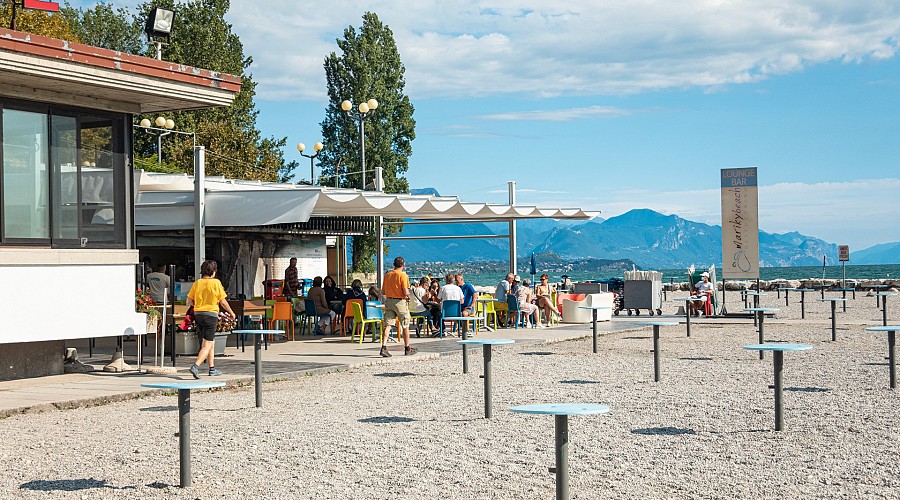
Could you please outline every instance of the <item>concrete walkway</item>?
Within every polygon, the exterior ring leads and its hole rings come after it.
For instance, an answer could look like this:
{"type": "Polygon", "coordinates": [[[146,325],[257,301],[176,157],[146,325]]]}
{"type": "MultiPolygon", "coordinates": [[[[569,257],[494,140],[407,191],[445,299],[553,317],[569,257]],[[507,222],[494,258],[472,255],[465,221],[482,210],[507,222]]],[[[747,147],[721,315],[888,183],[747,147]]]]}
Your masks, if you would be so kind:
{"type": "MultiPolygon", "coordinates": [[[[89,406],[138,397],[143,394],[161,392],[142,388],[141,383],[193,379],[188,371],[193,357],[179,356],[176,363],[177,373],[169,375],[133,372],[119,373],[95,372],[44,377],[0,382],[0,418],[14,414],[89,406]]],[[[301,337],[297,341],[272,343],[262,353],[264,380],[268,382],[352,369],[360,366],[432,359],[442,355],[459,355],[461,351],[457,336],[438,339],[413,337],[412,344],[419,352],[413,356],[404,356],[402,344],[389,343],[392,358],[379,357],[379,344],[365,341],[361,344],[349,341],[349,337],[323,337],[301,337]]],[[[552,328],[538,329],[501,329],[496,332],[481,331],[478,335],[490,338],[511,338],[522,344],[538,345],[588,337],[592,334],[590,324],[561,325],[552,328]]],[[[243,351],[238,347],[226,347],[225,356],[217,357],[215,364],[225,374],[215,378],[233,388],[245,386],[248,392],[252,391],[254,373],[252,344],[243,351]]],[[[684,316],[665,315],[661,316],[615,316],[612,321],[597,323],[600,335],[645,328],[637,323],[655,320],[684,321],[684,316]]],[[[115,343],[114,339],[98,339],[92,357],[88,357],[87,340],[70,342],[69,347],[77,347],[80,361],[100,369],[109,362],[115,343]]],[[[747,319],[699,318],[691,320],[694,325],[711,324],[748,323],[747,319]]],[[[136,343],[125,342],[125,361],[137,368],[136,343]]],[[[153,344],[144,350],[144,368],[152,366],[153,344]]],[[[201,369],[201,377],[207,379],[205,364],[201,369]]],[[[824,329],[827,321],[807,321],[803,323],[822,323],[824,329]]],[[[684,330],[684,325],[670,328],[684,330]]],[[[766,325],[780,322],[769,320],[766,325]]],[[[171,366],[168,357],[165,366],[171,366]]]]}

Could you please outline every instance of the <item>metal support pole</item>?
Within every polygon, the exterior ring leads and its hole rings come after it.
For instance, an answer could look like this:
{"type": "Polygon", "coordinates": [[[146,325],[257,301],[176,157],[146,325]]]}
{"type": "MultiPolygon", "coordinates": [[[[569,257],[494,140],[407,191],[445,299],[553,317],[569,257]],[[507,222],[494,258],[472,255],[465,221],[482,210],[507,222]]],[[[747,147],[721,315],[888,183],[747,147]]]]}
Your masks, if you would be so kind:
{"type": "Polygon", "coordinates": [[[658,383],[661,379],[660,368],[660,329],[659,325],[653,325],[653,335],[654,367],[654,381],[658,383]]]}
{"type": "Polygon", "coordinates": [[[178,396],[179,420],[179,443],[180,465],[180,488],[191,487],[191,464],[190,435],[190,389],[178,389],[178,396]]]}
{"type": "Polygon", "coordinates": [[[691,337],[691,329],[690,325],[691,321],[691,301],[685,301],[686,321],[686,329],[687,337],[691,337]]]}
{"type": "Polygon", "coordinates": [[[805,319],[805,291],[801,290],[801,319],[805,319]]]}
{"type": "Polygon", "coordinates": [[[193,274],[196,280],[200,278],[200,267],[205,258],[205,148],[202,146],[194,146],[194,264],[195,268],[193,274]]]}
{"type": "Polygon", "coordinates": [[[593,341],[593,353],[596,354],[598,353],[598,342],[597,319],[597,312],[598,312],[595,308],[592,312],[592,317],[593,323],[592,321],[593,341]]]}
{"type": "Polygon", "coordinates": [[[568,467],[568,445],[569,441],[568,424],[568,415],[555,415],[555,443],[556,465],[556,500],[568,500],[569,496],[569,491],[568,484],[569,480],[568,467]]]}
{"type": "Polygon", "coordinates": [[[255,336],[254,349],[254,359],[255,381],[255,392],[256,408],[262,408],[262,389],[261,344],[260,334],[256,334],[255,336]]]}
{"type": "Polygon", "coordinates": [[[775,420],[775,431],[782,431],[784,426],[783,409],[783,351],[779,351],[773,351],[774,367],[774,382],[775,420]]]}
{"type": "Polygon", "coordinates": [[[896,386],[896,379],[895,356],[895,331],[889,331],[888,334],[889,360],[889,372],[890,388],[895,390],[896,386]]]}
{"type": "Polygon", "coordinates": [[[832,337],[832,341],[836,341],[836,302],[832,300],[831,303],[831,323],[832,337]]]}
{"type": "Polygon", "coordinates": [[[361,165],[362,181],[360,189],[365,191],[366,181],[366,174],[365,151],[364,126],[365,115],[360,112],[359,121],[360,149],[360,159],[361,165]]]}
{"type": "MultiPolygon", "coordinates": [[[[517,273],[517,255],[516,257],[517,247],[516,220],[512,218],[509,223],[508,235],[509,233],[509,272],[515,274],[517,273]]],[[[508,181],[509,206],[515,206],[516,200],[516,195],[515,191],[516,185],[516,181],[508,181]]]]}
{"type": "Polygon", "coordinates": [[[847,307],[846,298],[846,288],[843,288],[842,286],[842,298],[844,299],[842,302],[843,312],[847,313],[846,312],[847,307]]]}
{"type": "Polygon", "coordinates": [[[786,307],[789,306],[789,290],[785,290],[785,305],[786,307]]]}
{"type": "Polygon", "coordinates": [[[492,353],[492,346],[489,344],[484,344],[483,347],[484,373],[484,392],[485,418],[490,419],[492,416],[492,394],[491,390],[492,382],[492,373],[491,369],[492,353]]]}
{"type": "Polygon", "coordinates": [[[887,295],[883,295],[882,298],[882,310],[883,326],[887,326],[887,312],[886,307],[887,295]]]}
{"type": "MultiPolygon", "coordinates": [[[[759,344],[765,343],[764,336],[764,311],[757,311],[758,319],[758,336],[759,344]]],[[[759,353],[759,358],[760,360],[764,359],[764,351],[760,350],[759,353]]]]}
{"type": "MultiPolygon", "coordinates": [[[[176,298],[174,290],[175,276],[175,264],[169,264],[169,275],[172,285],[170,299],[169,303],[172,305],[172,313],[170,316],[170,347],[170,353],[172,365],[174,368],[176,361],[175,347],[176,335],[176,323],[174,311],[174,307],[176,298]]],[[[160,366],[164,365],[163,361],[165,356],[165,331],[163,331],[162,346],[160,357],[160,366]]]]}
{"type": "MultiPolygon", "coordinates": [[[[468,347],[467,344],[462,344],[463,369],[463,373],[467,374],[469,371],[468,347]]],[[[457,326],[462,332],[462,336],[463,340],[467,340],[467,331],[462,328],[461,322],[457,321],[457,326]]]]}

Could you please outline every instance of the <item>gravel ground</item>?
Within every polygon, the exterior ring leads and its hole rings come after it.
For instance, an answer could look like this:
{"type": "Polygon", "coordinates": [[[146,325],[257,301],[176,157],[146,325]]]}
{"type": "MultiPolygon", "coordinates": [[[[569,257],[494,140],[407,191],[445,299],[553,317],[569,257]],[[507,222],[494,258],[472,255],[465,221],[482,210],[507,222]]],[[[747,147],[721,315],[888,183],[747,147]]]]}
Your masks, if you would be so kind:
{"type": "MultiPolygon", "coordinates": [[[[591,354],[590,339],[535,346],[500,346],[494,349],[494,419],[483,420],[481,354],[471,356],[471,373],[462,375],[459,355],[265,384],[263,409],[254,408],[253,388],[195,392],[192,398],[193,487],[179,489],[176,396],[162,395],[90,408],[9,417],[0,422],[0,498],[300,498],[517,499],[554,498],[553,417],[510,414],[509,406],[549,402],[592,402],[610,405],[610,414],[570,418],[570,489],[572,498],[900,497],[898,407],[900,396],[888,389],[885,334],[866,333],[862,324],[840,327],[837,342],[829,342],[828,304],[809,302],[806,323],[778,321],[800,317],[792,293],[791,305],[765,326],[769,339],[812,344],[814,350],[785,353],[785,432],[774,432],[771,359],[740,348],[757,340],[752,321],[735,324],[692,323],[692,338],[685,338],[683,325],[662,328],[662,382],[653,383],[650,328],[601,337],[599,355],[591,354]]],[[[839,321],[881,323],[873,298],[859,295],[839,321]]],[[[763,305],[776,306],[775,293],[763,298],[763,305]]]]}

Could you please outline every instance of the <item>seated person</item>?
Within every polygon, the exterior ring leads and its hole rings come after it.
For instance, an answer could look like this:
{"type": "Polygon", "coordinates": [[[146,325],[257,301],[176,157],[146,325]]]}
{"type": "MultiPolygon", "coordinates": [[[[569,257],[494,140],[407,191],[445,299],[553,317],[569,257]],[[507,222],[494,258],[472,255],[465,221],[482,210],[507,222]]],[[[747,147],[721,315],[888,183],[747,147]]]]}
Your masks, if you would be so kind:
{"type": "Polygon", "coordinates": [[[498,316],[498,321],[505,324],[505,319],[508,306],[507,304],[506,297],[510,292],[512,286],[514,275],[513,273],[508,273],[503,280],[500,281],[497,286],[495,291],[494,298],[498,301],[495,305],[495,310],[498,316]]]}
{"type": "MultiPolygon", "coordinates": [[[[538,327],[542,327],[537,320],[537,315],[538,307],[533,302],[534,297],[532,289],[530,287],[530,281],[526,278],[520,286],[515,286],[514,289],[519,302],[519,307],[521,311],[532,317],[532,323],[538,327]]],[[[518,283],[518,275],[514,277],[514,285],[518,283]]]]}
{"type": "MultiPolygon", "coordinates": [[[[435,333],[435,326],[431,308],[428,307],[428,291],[429,281],[427,277],[422,277],[417,284],[412,287],[410,291],[410,296],[409,309],[412,316],[421,316],[425,318],[425,328],[426,326],[431,334],[435,333]]],[[[421,335],[417,332],[417,337],[421,335]]]]}
{"type": "Polygon", "coordinates": [[[337,315],[329,307],[322,284],[323,280],[320,276],[316,276],[313,280],[312,287],[308,293],[307,299],[312,301],[315,306],[315,310],[314,314],[318,317],[318,324],[314,335],[324,335],[326,330],[332,323],[337,315]]]}
{"type": "Polygon", "coordinates": [[[705,311],[705,303],[710,300],[710,296],[713,292],[713,285],[709,281],[709,273],[703,272],[701,275],[701,281],[696,284],[694,288],[694,296],[700,298],[690,302],[691,313],[695,316],[699,316],[701,311],[705,311]]]}
{"type": "Polygon", "coordinates": [[[358,299],[363,301],[367,300],[367,295],[363,288],[361,280],[355,279],[351,284],[350,288],[343,296],[343,306],[346,307],[346,301],[353,299],[358,299]]]}
{"type": "Polygon", "coordinates": [[[553,288],[549,283],[549,278],[547,274],[542,274],[540,277],[540,284],[536,285],[534,289],[535,303],[543,312],[547,327],[550,326],[552,315],[557,313],[556,307],[554,305],[552,299],[553,288]]]}
{"type": "Polygon", "coordinates": [[[336,284],[334,280],[331,276],[326,276],[323,280],[323,287],[329,307],[332,310],[338,315],[343,315],[343,292],[336,284]]]}

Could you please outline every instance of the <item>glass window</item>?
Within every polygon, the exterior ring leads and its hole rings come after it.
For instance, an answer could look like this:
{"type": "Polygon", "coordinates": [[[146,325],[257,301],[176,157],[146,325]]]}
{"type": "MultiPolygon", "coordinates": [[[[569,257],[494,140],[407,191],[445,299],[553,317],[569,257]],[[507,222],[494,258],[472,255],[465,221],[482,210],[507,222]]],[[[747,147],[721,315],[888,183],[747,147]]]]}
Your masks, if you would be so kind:
{"type": "Polygon", "coordinates": [[[52,229],[52,237],[55,241],[69,240],[75,243],[79,238],[78,217],[79,209],[78,176],[78,144],[77,121],[75,117],[54,115],[51,118],[51,139],[53,145],[51,149],[52,175],[52,188],[53,192],[52,201],[53,212],[52,229]]]}
{"type": "Polygon", "coordinates": [[[3,159],[2,172],[3,194],[3,239],[49,239],[50,235],[48,198],[49,194],[48,155],[49,150],[48,137],[48,115],[44,114],[12,109],[3,109],[2,121],[3,141],[3,159]]]}
{"type": "Polygon", "coordinates": [[[81,210],[82,240],[86,243],[113,243],[116,239],[116,219],[115,202],[116,198],[115,179],[122,175],[121,155],[115,154],[113,122],[109,119],[90,116],[82,116],[80,132],[81,156],[81,210]]]}

